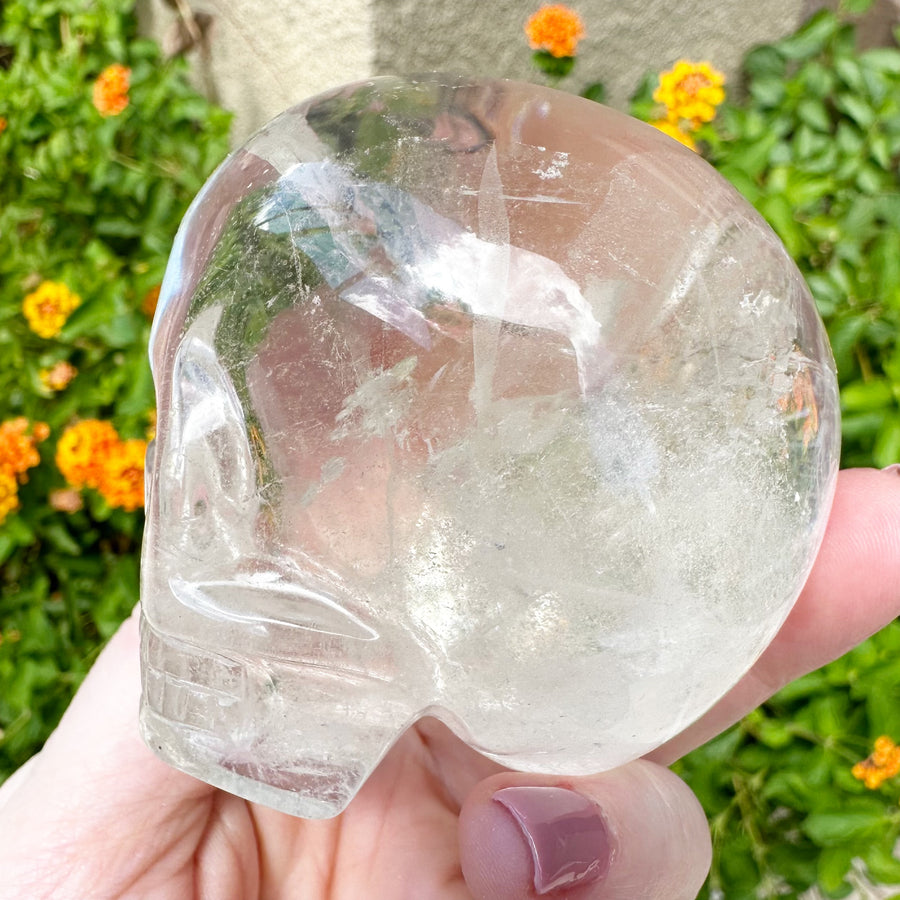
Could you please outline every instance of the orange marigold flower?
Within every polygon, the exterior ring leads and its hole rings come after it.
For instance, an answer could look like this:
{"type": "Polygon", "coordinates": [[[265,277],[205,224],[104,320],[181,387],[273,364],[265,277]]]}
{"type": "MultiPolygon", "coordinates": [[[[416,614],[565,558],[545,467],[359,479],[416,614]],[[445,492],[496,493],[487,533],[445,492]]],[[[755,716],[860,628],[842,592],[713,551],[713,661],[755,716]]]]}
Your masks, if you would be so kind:
{"type": "Polygon", "coordinates": [[[872,754],[864,760],[854,765],[851,771],[852,775],[859,780],[863,781],[866,787],[873,790],[879,788],[883,782],[900,774],[900,749],[889,736],[881,736],[875,740],[872,754]]]}
{"type": "Polygon", "coordinates": [[[40,380],[44,387],[50,390],[58,392],[64,390],[71,382],[77,374],[77,369],[66,361],[60,361],[50,368],[42,370],[39,374],[40,380]]]}
{"type": "Polygon", "coordinates": [[[4,117],[0,116],[0,136],[5,131],[8,125],[8,120],[4,117]]]}
{"type": "Polygon", "coordinates": [[[2,523],[10,513],[17,509],[19,505],[18,490],[18,484],[14,475],[4,470],[0,470],[0,523],[2,523]]]}
{"type": "Polygon", "coordinates": [[[529,18],[525,26],[525,31],[532,49],[546,51],[556,58],[575,56],[578,42],[584,35],[584,27],[580,16],[572,9],[562,4],[544,5],[529,18]]]}
{"type": "Polygon", "coordinates": [[[154,317],[158,303],[161,287],[160,285],[156,285],[148,290],[143,298],[141,308],[143,313],[150,319],[154,317]]]}
{"type": "Polygon", "coordinates": [[[74,488],[89,487],[98,488],[103,478],[107,461],[120,440],[118,434],[111,423],[95,419],[87,419],[66,428],[57,444],[56,463],[67,482],[74,488]]]}
{"type": "Polygon", "coordinates": [[[111,506],[133,511],[144,504],[144,465],[147,443],[144,439],[122,440],[110,422],[90,418],[67,428],[58,442],[56,458],[57,466],[72,488],[88,487],[97,490],[111,506]]]}
{"type": "Polygon", "coordinates": [[[106,462],[98,489],[101,494],[112,507],[120,507],[130,512],[144,505],[144,471],[147,442],[141,439],[132,439],[125,441],[120,441],[112,450],[106,462]]]}
{"type": "Polygon", "coordinates": [[[128,93],[130,85],[131,69],[119,63],[114,63],[104,69],[94,83],[92,99],[94,106],[103,117],[118,116],[127,108],[129,101],[128,93]]]}
{"type": "Polygon", "coordinates": [[[26,472],[40,463],[40,458],[36,445],[46,439],[49,434],[49,427],[44,423],[31,423],[23,416],[0,423],[0,471],[21,482],[27,481],[26,472]]]}
{"type": "Polygon", "coordinates": [[[32,331],[39,336],[46,339],[54,338],[59,334],[69,316],[82,302],[81,298],[62,283],[51,281],[43,281],[37,289],[26,296],[23,302],[23,313],[32,331]]]}
{"type": "Polygon", "coordinates": [[[48,502],[52,509],[71,514],[77,512],[83,508],[83,502],[79,492],[71,488],[59,489],[51,491],[48,497],[48,502]]]}
{"type": "Polygon", "coordinates": [[[678,141],[687,147],[692,150],[697,151],[697,147],[696,143],[691,135],[683,130],[677,123],[664,119],[652,121],[648,124],[650,124],[670,137],[678,141]]]}
{"type": "Polygon", "coordinates": [[[671,70],[661,73],[659,85],[653,95],[654,100],[665,105],[668,118],[673,121],[686,120],[695,128],[704,122],[711,122],[716,114],[716,108],[723,102],[725,95],[723,87],[725,79],[723,73],[715,69],[707,62],[696,63],[680,59],[671,70]]]}

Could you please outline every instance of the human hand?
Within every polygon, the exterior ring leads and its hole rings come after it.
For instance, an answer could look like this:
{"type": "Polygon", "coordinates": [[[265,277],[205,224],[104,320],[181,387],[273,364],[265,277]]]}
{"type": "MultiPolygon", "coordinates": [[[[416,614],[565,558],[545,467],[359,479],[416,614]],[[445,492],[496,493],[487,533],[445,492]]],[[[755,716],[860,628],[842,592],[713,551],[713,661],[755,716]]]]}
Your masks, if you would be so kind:
{"type": "Polygon", "coordinates": [[[802,596],[775,641],[739,685],[697,723],[648,758],[593,777],[567,778],[511,772],[478,755],[434,720],[424,720],[404,735],[340,817],[322,821],[302,820],[241,800],[167,767],[144,746],[137,733],[139,682],[137,618],[133,615],[108,645],[44,749],[0,789],[0,899],[5,900],[282,900],[408,900],[528,900],[558,882],[550,895],[568,900],[691,900],[702,885],[711,852],[703,812],[684,783],[662,766],[717,733],[790,680],[845,652],[900,612],[900,479],[896,471],[853,470],[842,473],[825,541],[802,596]]]}

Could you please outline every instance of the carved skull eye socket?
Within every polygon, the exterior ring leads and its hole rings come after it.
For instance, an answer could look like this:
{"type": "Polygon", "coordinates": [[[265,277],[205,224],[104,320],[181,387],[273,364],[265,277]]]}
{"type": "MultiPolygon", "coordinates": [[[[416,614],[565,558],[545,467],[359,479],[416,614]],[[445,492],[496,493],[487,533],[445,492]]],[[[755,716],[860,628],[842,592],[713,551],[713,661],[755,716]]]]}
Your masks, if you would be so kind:
{"type": "Polygon", "coordinates": [[[838,449],[836,383],[827,340],[803,281],[767,225],[701,159],[655,130],[589,101],[530,85],[426,76],[415,80],[377,79],[314,98],[279,117],[221,167],[192,206],[174,248],[153,339],[160,435],[150,470],[143,576],[143,729],[152,748],[186,771],[252,799],[307,817],[341,811],[402,731],[423,714],[438,715],[475,748],[509,766],[577,775],[619,765],[657,746],[702,713],[745,672],[777,630],[797,596],[817,550],[834,488],[838,449]]]}

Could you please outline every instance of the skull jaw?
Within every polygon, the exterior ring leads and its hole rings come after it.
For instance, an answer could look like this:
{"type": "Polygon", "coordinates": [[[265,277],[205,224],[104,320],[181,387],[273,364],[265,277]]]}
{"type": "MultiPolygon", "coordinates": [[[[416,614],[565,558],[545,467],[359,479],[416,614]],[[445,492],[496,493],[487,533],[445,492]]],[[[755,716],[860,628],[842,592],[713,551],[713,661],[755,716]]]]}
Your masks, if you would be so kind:
{"type": "Polygon", "coordinates": [[[178,770],[246,799],[295,816],[312,819],[331,818],[343,811],[393,743],[416,717],[415,707],[397,683],[289,660],[249,660],[199,647],[159,631],[142,614],[141,629],[143,676],[140,722],[141,736],[154,753],[178,770]]]}
{"type": "Polygon", "coordinates": [[[142,737],[167,764],[189,775],[250,802],[257,803],[287,814],[308,819],[326,819],[341,814],[371,772],[366,768],[356,768],[343,764],[326,765],[320,762],[307,762],[299,758],[290,769],[256,760],[242,764],[223,760],[224,746],[218,749],[205,740],[206,735],[166,718],[145,702],[141,707],[140,724],[142,737]]]}

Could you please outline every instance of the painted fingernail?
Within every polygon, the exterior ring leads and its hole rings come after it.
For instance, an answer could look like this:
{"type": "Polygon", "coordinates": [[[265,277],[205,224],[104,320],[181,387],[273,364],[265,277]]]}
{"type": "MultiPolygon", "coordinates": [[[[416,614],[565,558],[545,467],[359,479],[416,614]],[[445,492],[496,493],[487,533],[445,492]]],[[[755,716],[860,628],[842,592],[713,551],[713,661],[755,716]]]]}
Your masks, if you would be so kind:
{"type": "Polygon", "coordinates": [[[531,850],[534,863],[534,886],[539,895],[561,888],[570,888],[601,879],[608,873],[611,856],[611,842],[609,830],[597,805],[574,791],[556,787],[524,786],[501,789],[493,795],[493,799],[504,806],[512,815],[521,829],[531,850]]]}

